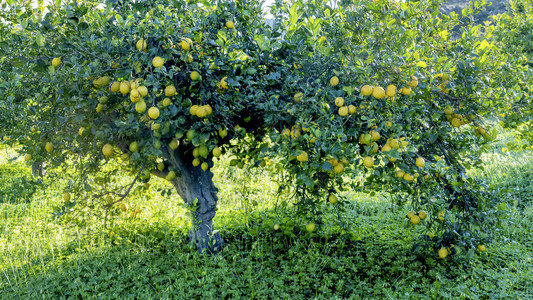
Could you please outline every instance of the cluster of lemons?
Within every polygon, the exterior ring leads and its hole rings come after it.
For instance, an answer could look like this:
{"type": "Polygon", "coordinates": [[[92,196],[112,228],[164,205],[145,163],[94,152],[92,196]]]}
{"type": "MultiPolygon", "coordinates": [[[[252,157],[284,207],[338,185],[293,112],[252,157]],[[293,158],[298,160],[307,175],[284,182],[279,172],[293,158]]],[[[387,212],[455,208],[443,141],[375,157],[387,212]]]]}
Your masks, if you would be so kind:
{"type": "Polygon", "coordinates": [[[412,211],[408,212],[407,216],[406,217],[410,220],[412,224],[416,225],[420,224],[421,220],[422,220],[426,219],[427,215],[427,212],[423,210],[422,210],[418,212],[412,211]]]}

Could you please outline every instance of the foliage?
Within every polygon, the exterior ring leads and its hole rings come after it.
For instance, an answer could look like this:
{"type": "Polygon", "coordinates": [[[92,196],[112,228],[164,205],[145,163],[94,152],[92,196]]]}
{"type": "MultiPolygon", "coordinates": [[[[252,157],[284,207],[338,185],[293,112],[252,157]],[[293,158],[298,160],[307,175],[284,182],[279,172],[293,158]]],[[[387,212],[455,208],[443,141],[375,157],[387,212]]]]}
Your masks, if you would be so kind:
{"type": "MultiPolygon", "coordinates": [[[[330,234],[329,239],[320,235],[291,238],[264,224],[277,215],[272,206],[277,196],[268,191],[278,188],[270,174],[256,170],[227,169],[228,157],[214,169],[216,183],[225,182],[229,172],[233,172],[231,184],[221,186],[222,200],[216,226],[223,231],[228,244],[220,254],[207,257],[199,254],[190,246],[186,233],[186,218],[177,201],[162,196],[156,190],[167,185],[163,180],[154,180],[148,196],[136,199],[144,211],[140,218],[119,217],[108,229],[93,223],[77,226],[62,219],[50,222],[50,214],[54,206],[60,203],[63,181],[51,186],[44,195],[40,194],[19,203],[0,204],[0,293],[15,298],[162,298],[180,297],[231,298],[310,298],[435,298],[454,299],[461,295],[465,298],[501,298],[526,299],[532,296],[529,287],[533,284],[531,254],[533,242],[533,207],[527,198],[516,199],[526,207],[513,211],[508,219],[503,220],[502,233],[488,246],[486,253],[477,252],[470,261],[457,255],[441,261],[433,252],[426,250],[413,251],[413,239],[423,233],[423,229],[406,225],[406,220],[384,199],[351,193],[345,195],[348,201],[346,217],[357,228],[358,240],[343,234],[333,218],[319,230],[330,234]],[[261,183],[242,194],[241,185],[232,182],[247,182],[253,179],[261,183]],[[254,200],[260,202],[248,211],[239,208],[254,200]]],[[[527,176],[526,170],[514,164],[519,161],[530,167],[533,161],[530,152],[503,154],[496,152],[487,157],[485,171],[477,170],[473,176],[504,185],[514,184],[514,175],[527,176]],[[494,157],[499,157],[497,164],[492,164],[494,157]]],[[[9,164],[18,173],[29,173],[29,168],[19,159],[9,164]]],[[[7,159],[17,155],[14,151],[0,152],[0,167],[8,166],[7,159]]],[[[7,195],[11,187],[1,186],[0,192],[7,195]]],[[[412,202],[402,211],[402,215],[415,206],[412,202]]],[[[521,188],[529,188],[529,182],[520,180],[521,188]]],[[[297,227],[304,228],[304,223],[300,222],[297,227]]]]}
{"type": "MultiPolygon", "coordinates": [[[[342,1],[331,4],[319,1],[276,2],[271,9],[273,25],[265,24],[260,2],[156,1],[146,3],[107,1],[105,5],[87,0],[48,7],[48,12],[12,1],[3,4],[0,43],[2,49],[18,49],[3,56],[1,92],[6,96],[0,118],[6,125],[1,134],[22,146],[37,161],[46,160],[50,166],[74,167],[78,172],[63,189],[75,197],[60,208],[60,213],[93,211],[118,212],[118,204],[125,199],[137,182],[121,185],[115,179],[124,169],[138,175],[136,179],[148,184],[151,173],[178,182],[181,178],[175,156],[192,170],[211,172],[216,151],[233,154],[230,166],[251,168],[263,166],[281,173],[285,183],[278,189],[293,196],[281,202],[320,228],[327,216],[323,203],[332,195],[342,200],[330,205],[338,217],[347,209],[341,193],[350,189],[366,193],[389,192],[397,204],[412,202],[417,211],[426,210],[430,217],[420,225],[437,238],[422,237],[423,245],[434,250],[459,245],[469,250],[492,239],[491,232],[505,209],[498,190],[468,176],[468,170],[480,166],[482,153],[497,133],[484,125],[484,116],[515,101],[501,101],[514,91],[509,87],[515,80],[515,58],[489,42],[495,27],[465,26],[460,37],[453,39],[450,32],[460,23],[456,14],[439,15],[439,1],[416,2],[372,1],[342,1]],[[370,95],[362,89],[370,84],[370,95]]],[[[482,1],[463,11],[465,17],[473,14],[487,3],[482,1]]],[[[280,224],[288,236],[299,234],[293,225],[280,224]]]]}

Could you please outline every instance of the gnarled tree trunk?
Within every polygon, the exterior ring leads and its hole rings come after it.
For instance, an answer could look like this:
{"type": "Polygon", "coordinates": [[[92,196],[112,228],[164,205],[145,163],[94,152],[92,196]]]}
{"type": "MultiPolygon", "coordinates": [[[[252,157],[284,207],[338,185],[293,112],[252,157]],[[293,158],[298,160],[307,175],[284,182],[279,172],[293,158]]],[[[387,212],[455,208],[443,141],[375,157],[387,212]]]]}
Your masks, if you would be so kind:
{"type": "Polygon", "coordinates": [[[41,161],[37,161],[33,163],[32,164],[32,172],[33,176],[37,177],[41,177],[44,176],[45,172],[45,163],[41,161]]]}
{"type": "MultiPolygon", "coordinates": [[[[210,170],[204,171],[199,167],[194,167],[190,160],[185,160],[178,152],[166,147],[163,151],[165,158],[171,164],[170,169],[175,171],[177,177],[171,181],[177,192],[186,203],[192,205],[197,200],[193,213],[193,228],[189,233],[193,242],[195,242],[200,253],[209,252],[217,252],[221,250],[224,241],[218,233],[214,233],[213,226],[213,219],[216,213],[217,202],[218,200],[217,194],[218,190],[215,186],[212,180],[213,174],[210,170]]],[[[214,166],[210,159],[209,167],[214,166]]],[[[162,177],[158,172],[153,172],[162,177]]],[[[164,172],[165,176],[169,172],[164,172]]]]}

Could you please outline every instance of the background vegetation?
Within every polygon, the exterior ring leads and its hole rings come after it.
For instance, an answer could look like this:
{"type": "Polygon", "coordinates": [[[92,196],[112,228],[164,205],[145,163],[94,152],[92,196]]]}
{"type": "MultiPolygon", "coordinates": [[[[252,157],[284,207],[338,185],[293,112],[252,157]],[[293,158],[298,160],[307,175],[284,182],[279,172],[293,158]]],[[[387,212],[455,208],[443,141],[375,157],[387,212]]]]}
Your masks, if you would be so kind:
{"type": "MultiPolygon", "coordinates": [[[[300,236],[291,238],[273,229],[273,224],[280,221],[281,199],[272,196],[278,187],[277,177],[265,171],[247,171],[223,168],[230,161],[225,157],[215,170],[215,181],[220,188],[221,205],[215,221],[228,243],[221,253],[211,257],[199,255],[189,242],[186,232],[189,220],[181,203],[176,197],[166,198],[159,193],[169,185],[165,180],[153,180],[149,190],[130,200],[132,205],[142,208],[142,214],[137,219],[121,213],[105,229],[101,223],[78,223],[76,219],[50,221],[55,208],[62,205],[61,181],[37,181],[30,176],[31,169],[19,158],[10,162],[17,154],[14,149],[1,147],[0,159],[0,294],[12,298],[122,298],[131,299],[204,297],[208,298],[372,298],[391,298],[478,299],[501,298],[524,299],[532,297],[533,273],[533,195],[530,183],[533,176],[533,153],[505,152],[505,142],[512,137],[501,134],[501,138],[484,157],[485,167],[472,172],[472,176],[484,178],[506,190],[509,201],[509,217],[503,220],[497,237],[485,253],[476,252],[470,260],[458,255],[441,260],[434,251],[413,248],[413,243],[423,232],[411,226],[405,215],[411,208],[410,202],[403,208],[392,206],[386,194],[373,196],[351,193],[345,195],[348,202],[345,220],[356,229],[352,236],[343,235],[334,219],[318,228],[319,236],[304,233],[304,220],[294,220],[300,236]]],[[[130,180],[125,174],[123,180],[130,180]]]]}

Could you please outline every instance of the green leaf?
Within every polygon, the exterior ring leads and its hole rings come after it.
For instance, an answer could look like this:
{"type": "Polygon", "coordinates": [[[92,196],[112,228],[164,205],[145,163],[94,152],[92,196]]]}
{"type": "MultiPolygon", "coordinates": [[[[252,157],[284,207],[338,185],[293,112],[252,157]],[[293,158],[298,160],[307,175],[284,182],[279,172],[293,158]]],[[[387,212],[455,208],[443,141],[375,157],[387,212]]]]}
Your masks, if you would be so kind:
{"type": "Polygon", "coordinates": [[[427,64],[423,61],[419,61],[416,65],[417,67],[426,68],[427,66],[427,64]]]}

